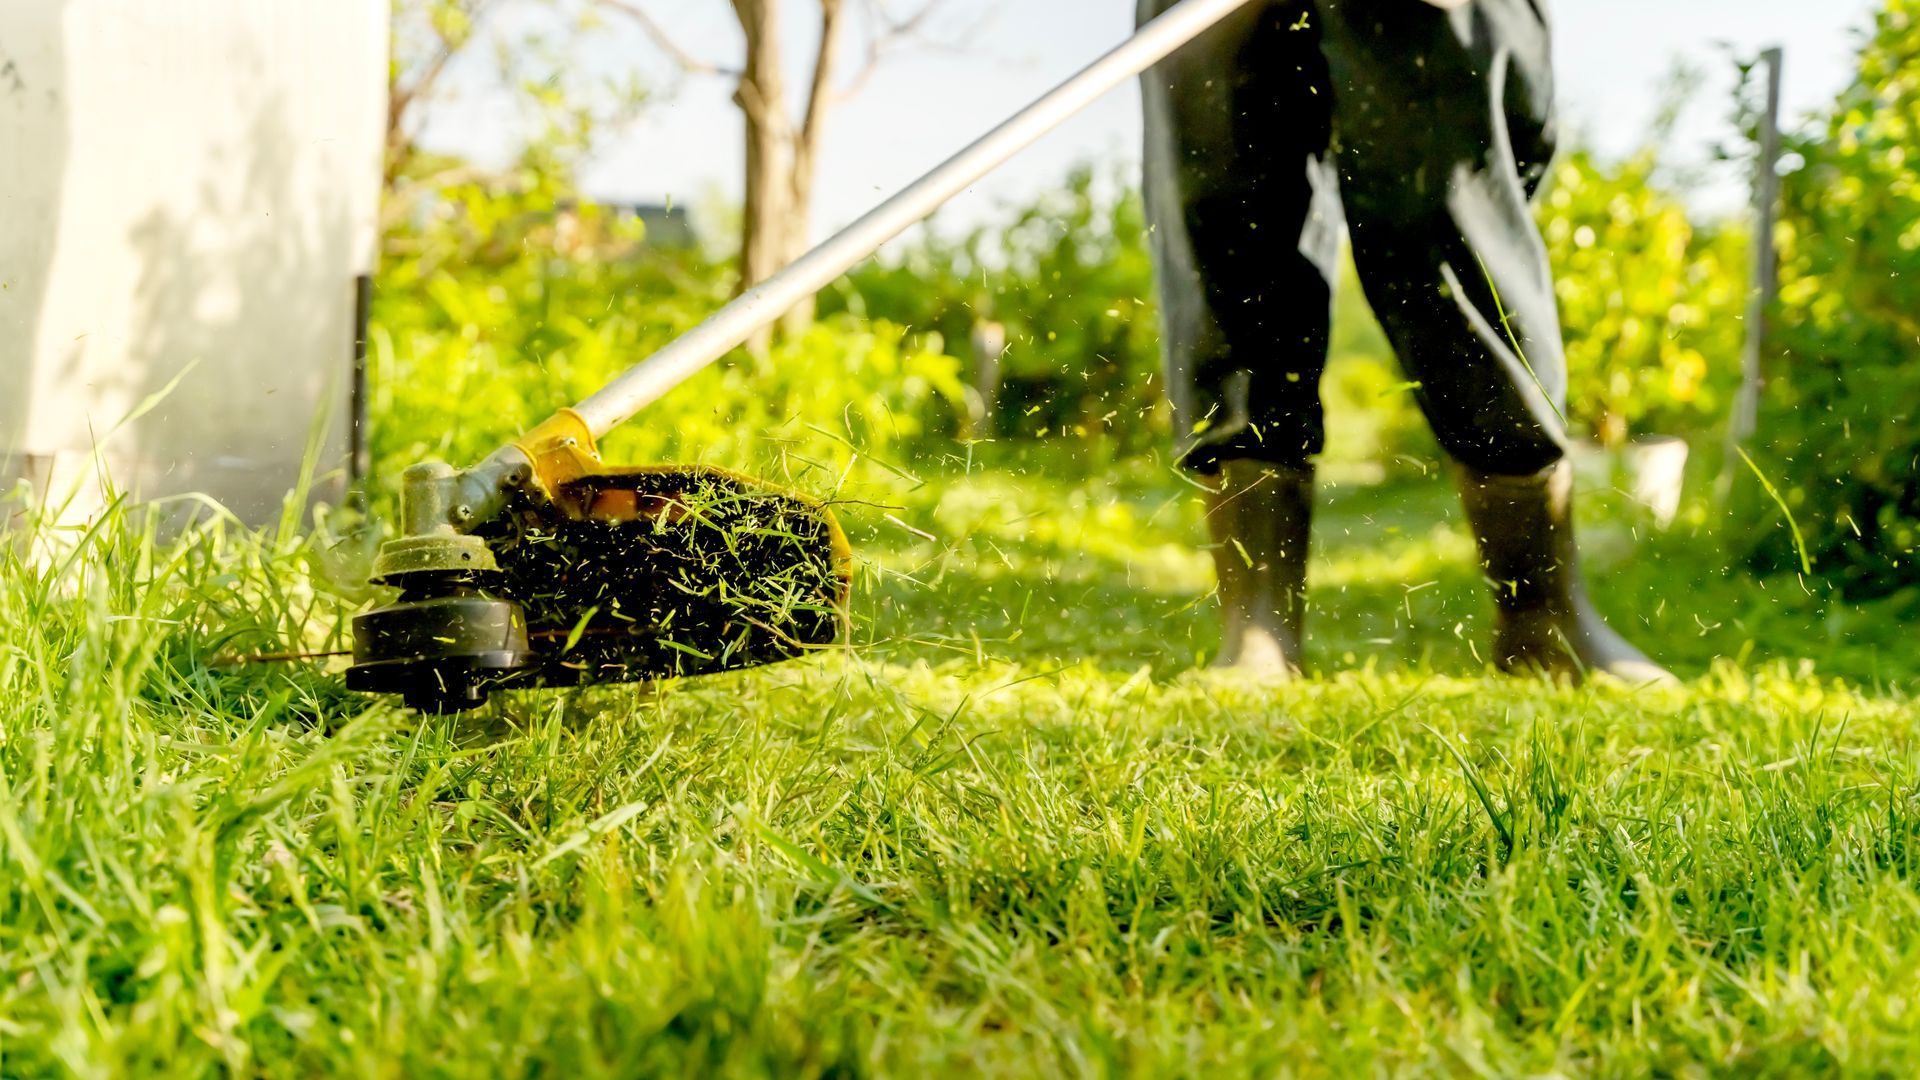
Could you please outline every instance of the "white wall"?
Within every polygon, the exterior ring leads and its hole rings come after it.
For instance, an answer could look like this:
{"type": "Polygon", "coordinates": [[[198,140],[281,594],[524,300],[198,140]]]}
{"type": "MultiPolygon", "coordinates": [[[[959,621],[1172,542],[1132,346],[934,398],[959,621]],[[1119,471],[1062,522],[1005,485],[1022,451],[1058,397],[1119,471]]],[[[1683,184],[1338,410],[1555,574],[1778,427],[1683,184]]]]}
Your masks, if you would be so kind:
{"type": "Polygon", "coordinates": [[[355,276],[372,270],[385,108],[388,0],[0,0],[0,489],[22,474],[56,495],[88,477],[87,459],[98,442],[117,486],[146,498],[205,490],[254,521],[270,518],[293,481],[314,424],[327,421],[323,466],[344,467],[355,276]],[[153,411],[117,432],[114,424],[186,370],[180,385],[153,411]]]}

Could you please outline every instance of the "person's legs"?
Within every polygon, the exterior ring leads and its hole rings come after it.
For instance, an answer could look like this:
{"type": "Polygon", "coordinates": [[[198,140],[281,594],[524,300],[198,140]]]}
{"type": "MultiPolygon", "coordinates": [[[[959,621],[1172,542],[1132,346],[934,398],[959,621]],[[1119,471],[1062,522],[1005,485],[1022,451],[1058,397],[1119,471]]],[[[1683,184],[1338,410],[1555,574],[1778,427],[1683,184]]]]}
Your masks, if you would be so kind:
{"type": "MultiPolygon", "coordinates": [[[[1324,161],[1330,129],[1325,69],[1313,28],[1301,25],[1307,0],[1271,0],[1243,11],[1142,78],[1146,109],[1146,196],[1162,302],[1165,361],[1180,464],[1204,476],[1213,489],[1207,513],[1225,623],[1219,664],[1284,675],[1298,665],[1313,484],[1311,458],[1322,446],[1319,377],[1325,364],[1340,219],[1332,172],[1324,161]]],[[[1142,0],[1143,21],[1170,6],[1173,0],[1142,0]]]]}
{"type": "Polygon", "coordinates": [[[1496,662],[1505,669],[1602,670],[1640,681],[1665,674],[1602,623],[1587,600],[1577,571],[1571,519],[1571,479],[1564,457],[1565,363],[1548,259],[1527,204],[1552,152],[1548,30],[1535,0],[1475,0],[1449,13],[1421,4],[1317,0],[1334,88],[1335,144],[1355,255],[1369,299],[1409,374],[1438,439],[1458,464],[1456,475],[1496,603],[1496,662]]]}

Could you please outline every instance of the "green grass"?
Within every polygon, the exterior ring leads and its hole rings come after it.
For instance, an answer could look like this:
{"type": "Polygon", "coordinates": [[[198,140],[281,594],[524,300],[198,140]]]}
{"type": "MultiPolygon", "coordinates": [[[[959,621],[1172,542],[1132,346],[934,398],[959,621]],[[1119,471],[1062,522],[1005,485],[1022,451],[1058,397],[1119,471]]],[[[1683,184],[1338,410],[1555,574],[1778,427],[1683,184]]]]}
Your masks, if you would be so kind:
{"type": "Polygon", "coordinates": [[[1760,584],[1719,571],[1712,542],[1683,532],[1636,542],[1622,525],[1589,530],[1601,606],[1689,679],[1677,690],[1571,689],[1484,674],[1484,603],[1450,499],[1434,486],[1339,490],[1320,518],[1309,681],[1278,688],[1194,670],[1215,645],[1193,489],[1147,473],[1065,485],[1007,467],[887,494],[898,510],[849,509],[867,565],[858,648],[760,672],[661,687],[513,697],[468,720],[421,719],[348,696],[326,664],[230,664],[254,652],[338,649],[340,605],[319,581],[353,560],[291,530],[251,537],[216,519],[174,541],[128,511],[60,541],[71,554],[0,563],[0,1075],[608,1075],[1444,1073],[1909,1072],[1920,1051],[1920,761],[1911,735],[1917,668],[1900,608],[1840,609],[1790,579],[1760,584]]]}

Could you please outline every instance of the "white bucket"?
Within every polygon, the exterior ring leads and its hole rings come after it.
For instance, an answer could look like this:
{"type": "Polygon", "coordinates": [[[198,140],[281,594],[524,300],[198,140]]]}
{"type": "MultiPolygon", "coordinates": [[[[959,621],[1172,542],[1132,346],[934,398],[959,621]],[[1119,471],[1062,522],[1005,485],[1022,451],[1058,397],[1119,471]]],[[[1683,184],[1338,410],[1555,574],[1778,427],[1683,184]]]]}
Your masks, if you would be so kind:
{"type": "Polygon", "coordinates": [[[1653,436],[1637,439],[1623,450],[1622,457],[1628,491],[1633,499],[1648,507],[1658,525],[1664,528],[1672,523],[1677,515],[1682,501],[1686,467],[1690,454],[1689,444],[1681,438],[1669,436],[1653,436]]]}

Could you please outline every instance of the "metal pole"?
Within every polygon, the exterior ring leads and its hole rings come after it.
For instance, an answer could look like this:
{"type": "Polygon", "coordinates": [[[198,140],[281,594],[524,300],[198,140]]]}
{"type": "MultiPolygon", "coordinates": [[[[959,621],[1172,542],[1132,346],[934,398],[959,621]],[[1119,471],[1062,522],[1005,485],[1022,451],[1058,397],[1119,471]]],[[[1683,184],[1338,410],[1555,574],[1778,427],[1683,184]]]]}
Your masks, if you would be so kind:
{"type": "Polygon", "coordinates": [[[372,294],[372,275],[362,274],[355,277],[349,414],[348,495],[354,505],[364,506],[371,469],[369,438],[370,396],[367,366],[367,350],[372,294]]]}
{"type": "Polygon", "coordinates": [[[707,320],[629,370],[575,408],[598,438],[729,352],[809,296],[819,292],[900,233],[930,215],[944,203],[1114,87],[1149,68],[1253,0],[1185,0],[1146,25],[1125,42],[1045,96],[778,273],[750,289],[707,320]]]}
{"type": "Polygon", "coordinates": [[[1777,167],[1781,151],[1780,123],[1783,50],[1777,46],[1763,53],[1762,60],[1768,71],[1767,106],[1760,123],[1760,141],[1755,190],[1752,278],[1742,363],[1743,381],[1729,424],[1729,446],[1738,447],[1756,432],[1759,404],[1766,377],[1764,355],[1769,315],[1778,292],[1779,272],[1775,236],[1781,185],[1777,167]]]}

